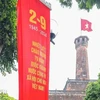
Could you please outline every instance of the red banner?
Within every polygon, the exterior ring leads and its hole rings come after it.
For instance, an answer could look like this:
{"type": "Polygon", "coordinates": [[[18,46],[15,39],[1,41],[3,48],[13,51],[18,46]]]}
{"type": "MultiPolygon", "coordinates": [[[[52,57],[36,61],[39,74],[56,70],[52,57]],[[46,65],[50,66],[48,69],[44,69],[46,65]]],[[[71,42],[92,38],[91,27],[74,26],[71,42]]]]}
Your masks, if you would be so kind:
{"type": "Polygon", "coordinates": [[[50,9],[41,2],[38,0],[19,0],[18,3],[17,9],[18,15],[18,29],[17,27],[18,33],[18,62],[19,80],[19,100],[48,100],[49,79],[49,62],[50,44],[50,9]]]}

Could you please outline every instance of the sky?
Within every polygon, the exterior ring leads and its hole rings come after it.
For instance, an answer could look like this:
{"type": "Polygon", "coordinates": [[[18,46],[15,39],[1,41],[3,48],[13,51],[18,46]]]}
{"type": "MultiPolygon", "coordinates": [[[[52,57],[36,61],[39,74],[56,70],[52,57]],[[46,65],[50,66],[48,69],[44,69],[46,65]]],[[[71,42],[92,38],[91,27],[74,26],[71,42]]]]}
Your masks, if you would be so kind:
{"type": "MultiPolygon", "coordinates": [[[[100,10],[96,9],[96,7],[95,7],[88,13],[87,11],[83,10],[79,10],[79,9],[76,2],[74,2],[72,7],[71,9],[67,8],[63,8],[58,1],[59,0],[48,0],[48,2],[50,2],[52,6],[52,10],[50,12],[50,16],[51,24],[50,29],[56,34],[56,38],[54,40],[55,44],[54,46],[51,42],[50,45],[50,59],[49,78],[49,89],[52,90],[56,90],[54,89],[61,90],[64,88],[64,87],[68,78],[71,79],[75,79],[76,63],[76,53],[75,46],[74,42],[75,38],[79,37],[80,35],[84,35],[88,36],[89,40],[88,42],[88,46],[87,51],[88,49],[88,55],[89,71],[90,79],[96,79],[98,78],[98,74],[100,71],[100,27],[99,29],[100,23],[100,10]],[[81,18],[84,19],[86,19],[92,23],[92,32],[81,31],[81,18]]],[[[13,72],[13,73],[4,77],[0,74],[0,91],[4,90],[6,92],[17,99],[18,97],[18,74],[17,72],[13,72]]],[[[16,66],[18,66],[17,63],[16,66]]]]}

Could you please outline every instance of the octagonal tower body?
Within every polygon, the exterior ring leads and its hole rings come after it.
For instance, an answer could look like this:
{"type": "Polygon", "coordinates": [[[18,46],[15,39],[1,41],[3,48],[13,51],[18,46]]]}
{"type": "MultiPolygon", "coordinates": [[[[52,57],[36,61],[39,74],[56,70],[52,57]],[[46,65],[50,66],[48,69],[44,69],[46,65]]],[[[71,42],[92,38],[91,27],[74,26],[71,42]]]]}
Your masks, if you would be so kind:
{"type": "Polygon", "coordinates": [[[74,44],[75,42],[76,54],[76,79],[89,80],[89,70],[88,59],[88,55],[87,51],[88,43],[89,38],[86,36],[79,36],[79,37],[75,39],[74,44]]]}

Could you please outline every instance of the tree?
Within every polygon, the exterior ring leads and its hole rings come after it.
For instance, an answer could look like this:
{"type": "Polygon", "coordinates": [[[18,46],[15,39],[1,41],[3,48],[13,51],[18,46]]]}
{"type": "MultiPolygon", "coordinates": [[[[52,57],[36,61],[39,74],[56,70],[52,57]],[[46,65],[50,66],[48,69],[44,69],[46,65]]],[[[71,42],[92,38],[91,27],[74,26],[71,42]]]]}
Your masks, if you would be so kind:
{"type": "Polygon", "coordinates": [[[100,100],[100,74],[97,76],[99,77],[97,81],[93,82],[90,82],[87,86],[86,91],[86,95],[84,100],[100,100]]]}
{"type": "Polygon", "coordinates": [[[17,27],[16,20],[17,17],[16,14],[17,16],[16,11],[16,6],[17,0],[0,0],[0,72],[4,75],[6,75],[6,71],[7,73],[11,73],[13,69],[14,70],[16,71],[17,69],[15,66],[15,60],[17,60],[17,45],[16,38],[17,40],[16,35],[16,25],[17,27]]]}
{"type": "MultiPolygon", "coordinates": [[[[76,0],[77,4],[78,2],[78,7],[81,9],[86,9],[84,10],[90,11],[90,9],[91,9],[96,5],[97,8],[100,9],[100,0],[76,0]]],[[[59,0],[59,1],[63,7],[71,7],[72,5],[72,0],[59,0]]]]}
{"type": "Polygon", "coordinates": [[[10,96],[6,93],[0,93],[0,100],[16,100],[14,98],[10,96]]]}

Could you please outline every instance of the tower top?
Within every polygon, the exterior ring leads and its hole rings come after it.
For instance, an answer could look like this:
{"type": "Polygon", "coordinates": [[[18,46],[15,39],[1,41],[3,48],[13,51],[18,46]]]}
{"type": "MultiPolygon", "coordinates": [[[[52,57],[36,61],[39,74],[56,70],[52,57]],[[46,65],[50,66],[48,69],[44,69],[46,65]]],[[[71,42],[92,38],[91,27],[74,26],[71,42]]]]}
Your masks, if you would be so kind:
{"type": "Polygon", "coordinates": [[[86,36],[80,36],[76,38],[74,42],[75,43],[75,47],[76,49],[80,46],[86,46],[87,47],[88,46],[88,42],[89,38],[86,36]]]}

